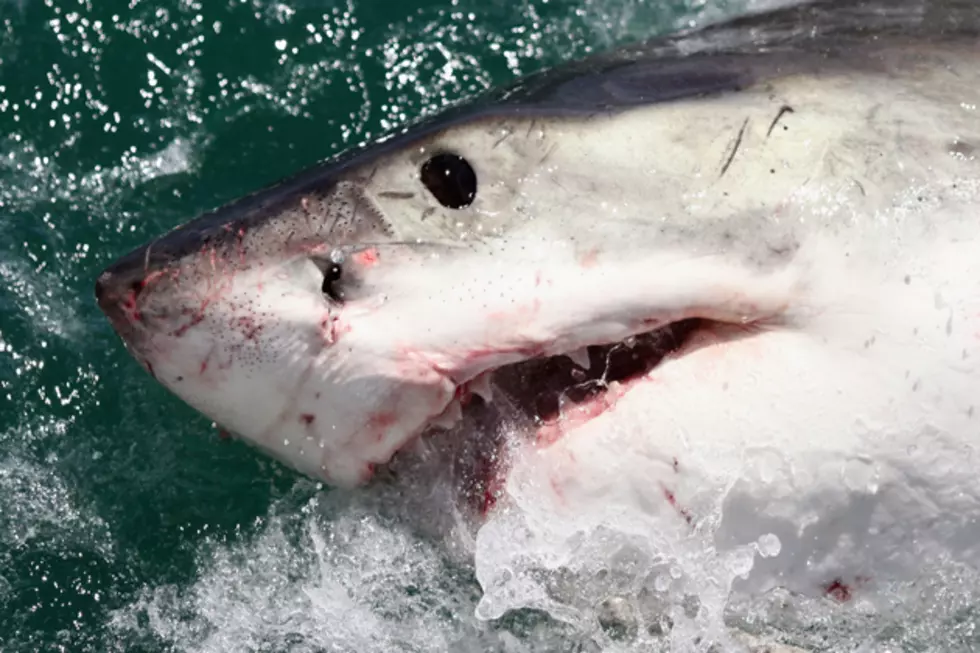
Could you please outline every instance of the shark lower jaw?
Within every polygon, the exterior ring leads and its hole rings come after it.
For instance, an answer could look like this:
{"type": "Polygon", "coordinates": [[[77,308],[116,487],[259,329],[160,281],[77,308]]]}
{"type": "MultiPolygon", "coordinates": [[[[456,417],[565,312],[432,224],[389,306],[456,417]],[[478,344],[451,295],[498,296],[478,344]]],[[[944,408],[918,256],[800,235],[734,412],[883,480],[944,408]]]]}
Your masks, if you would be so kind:
{"type": "MultiPolygon", "coordinates": [[[[762,328],[758,324],[740,325],[724,323],[702,318],[688,318],[608,344],[587,345],[573,352],[533,357],[487,370],[474,380],[459,386],[454,399],[446,411],[422,428],[422,436],[411,441],[435,441],[453,457],[453,481],[459,493],[459,503],[479,519],[485,517],[495,505],[500,485],[507,472],[509,452],[524,447],[547,448],[615,408],[617,401],[638,386],[655,382],[655,370],[697,348],[723,344],[732,339],[750,336],[762,328]]],[[[413,448],[406,442],[382,470],[397,468],[413,448]]]]}

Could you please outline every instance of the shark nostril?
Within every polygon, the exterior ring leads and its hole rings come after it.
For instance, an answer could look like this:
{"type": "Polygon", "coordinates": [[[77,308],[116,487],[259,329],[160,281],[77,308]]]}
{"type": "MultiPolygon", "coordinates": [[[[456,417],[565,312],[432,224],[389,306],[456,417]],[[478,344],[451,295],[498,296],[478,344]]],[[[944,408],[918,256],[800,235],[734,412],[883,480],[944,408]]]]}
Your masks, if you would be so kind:
{"type": "Polygon", "coordinates": [[[100,304],[113,303],[120,301],[133,302],[141,294],[145,287],[145,282],[141,279],[132,280],[126,287],[119,283],[121,280],[111,272],[105,271],[95,281],[95,297],[100,304]]]}
{"type": "Polygon", "coordinates": [[[134,301],[136,300],[145,287],[146,284],[141,280],[136,280],[131,283],[130,286],[129,298],[134,301]]]}

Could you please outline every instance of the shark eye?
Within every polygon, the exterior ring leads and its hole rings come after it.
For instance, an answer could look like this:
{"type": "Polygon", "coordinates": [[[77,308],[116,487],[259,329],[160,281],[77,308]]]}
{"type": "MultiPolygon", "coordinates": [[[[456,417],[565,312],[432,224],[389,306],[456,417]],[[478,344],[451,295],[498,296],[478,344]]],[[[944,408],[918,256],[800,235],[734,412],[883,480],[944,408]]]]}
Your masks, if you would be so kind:
{"type": "Polygon", "coordinates": [[[429,191],[442,206],[452,209],[461,209],[470,205],[474,200],[477,189],[477,180],[475,171],[466,159],[456,154],[443,153],[432,156],[421,166],[420,175],[421,181],[429,191]]]}
{"type": "Polygon", "coordinates": [[[334,262],[329,262],[324,271],[324,276],[321,289],[324,295],[336,302],[342,302],[344,298],[344,294],[338,287],[342,274],[342,267],[340,263],[334,262]]]}

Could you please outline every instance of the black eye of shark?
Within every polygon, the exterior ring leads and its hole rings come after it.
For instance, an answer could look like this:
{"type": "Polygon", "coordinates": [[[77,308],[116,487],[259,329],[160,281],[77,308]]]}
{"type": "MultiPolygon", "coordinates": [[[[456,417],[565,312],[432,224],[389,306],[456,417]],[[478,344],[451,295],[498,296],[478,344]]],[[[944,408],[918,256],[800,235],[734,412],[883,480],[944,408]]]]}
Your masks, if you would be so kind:
{"type": "Polygon", "coordinates": [[[452,209],[461,209],[470,205],[475,198],[477,190],[477,179],[475,171],[467,160],[460,155],[448,153],[441,153],[431,157],[422,164],[420,171],[420,178],[423,184],[442,206],[452,209]]]}

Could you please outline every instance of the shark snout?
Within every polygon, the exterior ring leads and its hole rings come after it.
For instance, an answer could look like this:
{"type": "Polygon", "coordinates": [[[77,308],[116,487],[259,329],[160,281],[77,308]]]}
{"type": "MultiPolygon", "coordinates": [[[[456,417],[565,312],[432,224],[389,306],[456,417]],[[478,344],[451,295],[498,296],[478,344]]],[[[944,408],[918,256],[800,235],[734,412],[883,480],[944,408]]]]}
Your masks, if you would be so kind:
{"type": "Polygon", "coordinates": [[[101,272],[95,281],[94,290],[97,303],[116,331],[125,340],[130,342],[135,335],[138,326],[144,322],[142,307],[145,299],[147,289],[165,275],[167,267],[163,261],[153,260],[146,256],[146,248],[142,248],[116,261],[101,272]]]}
{"type": "Polygon", "coordinates": [[[95,285],[95,294],[98,305],[118,333],[125,339],[132,328],[133,319],[138,316],[138,300],[143,288],[142,274],[137,274],[138,270],[131,268],[121,268],[117,265],[113,265],[102,272],[97,279],[95,285]]]}

